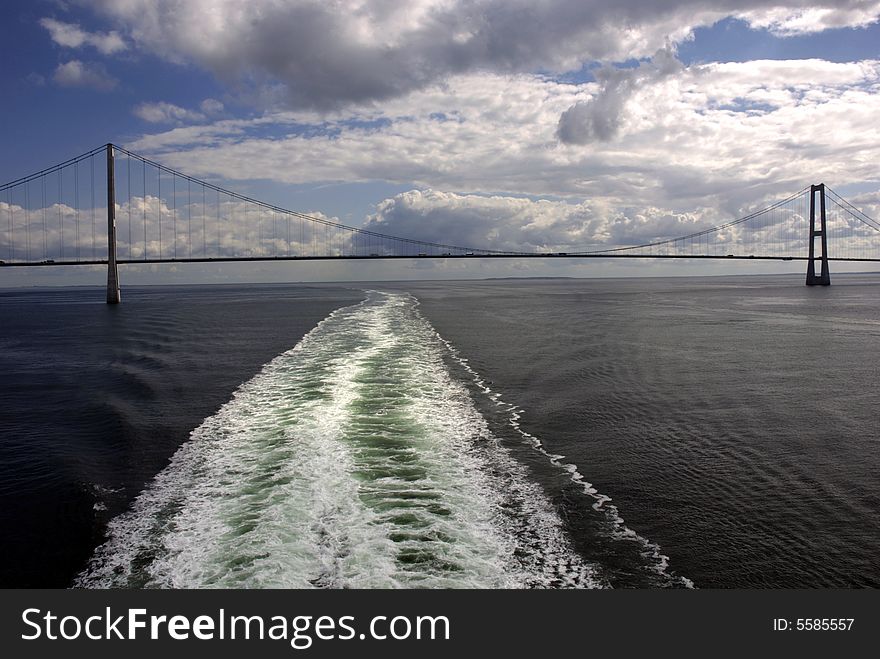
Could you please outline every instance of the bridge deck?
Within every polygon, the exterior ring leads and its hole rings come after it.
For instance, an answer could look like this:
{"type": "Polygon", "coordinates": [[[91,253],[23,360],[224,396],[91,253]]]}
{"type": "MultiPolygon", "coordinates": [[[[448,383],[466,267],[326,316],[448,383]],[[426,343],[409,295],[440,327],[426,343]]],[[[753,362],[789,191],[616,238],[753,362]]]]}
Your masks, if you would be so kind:
{"type": "MultiPolygon", "coordinates": [[[[718,255],[696,255],[662,254],[651,255],[622,253],[614,254],[595,254],[537,253],[535,254],[460,254],[438,255],[343,255],[289,256],[217,257],[196,257],[136,259],[117,259],[117,264],[203,263],[294,261],[385,260],[416,259],[431,259],[435,260],[454,259],[527,259],[531,258],[546,259],[550,258],[583,259],[655,259],[703,260],[707,259],[722,260],[809,261],[809,256],[718,255]]],[[[73,266],[80,265],[105,265],[109,262],[105,259],[97,260],[48,260],[36,262],[8,262],[0,261],[0,267],[73,266]]],[[[828,261],[849,262],[880,262],[880,258],[836,257],[828,257],[828,261]]]]}

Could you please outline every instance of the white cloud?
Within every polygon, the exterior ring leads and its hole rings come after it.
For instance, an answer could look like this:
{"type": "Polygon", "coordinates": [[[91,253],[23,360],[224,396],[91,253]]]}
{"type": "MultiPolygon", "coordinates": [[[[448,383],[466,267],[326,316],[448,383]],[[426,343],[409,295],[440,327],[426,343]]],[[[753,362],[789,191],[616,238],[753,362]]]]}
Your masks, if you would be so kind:
{"type": "Polygon", "coordinates": [[[194,121],[201,121],[206,117],[201,113],[192,111],[170,103],[164,102],[149,103],[145,102],[140,104],[133,109],[133,114],[147,122],[154,123],[170,123],[194,121]]]}
{"type": "Polygon", "coordinates": [[[131,145],[189,173],[234,179],[265,179],[288,183],[387,181],[396,184],[461,192],[490,192],[583,200],[600,198],[614,204],[686,210],[709,203],[728,216],[754,202],[822,180],[832,185],[877,179],[875,164],[880,158],[880,62],[847,63],[801,60],[713,64],[683,68],[672,75],[648,77],[628,97],[615,140],[586,146],[559,144],[556,135],[559,118],[567,109],[602,92],[599,84],[569,85],[534,76],[470,75],[388,102],[380,109],[369,105],[330,115],[306,113],[270,113],[256,120],[227,120],[146,136],[131,145]],[[286,136],[270,139],[259,136],[265,124],[286,136]]]}
{"type": "Polygon", "coordinates": [[[601,232],[601,214],[591,204],[569,204],[562,202],[498,196],[463,195],[432,190],[412,190],[383,201],[378,205],[376,213],[370,216],[367,227],[381,233],[447,244],[452,243],[464,246],[490,246],[494,249],[509,251],[559,251],[563,248],[594,243],[601,232]]]}
{"type": "MultiPolygon", "coordinates": [[[[500,249],[565,251],[594,244],[632,244],[685,233],[735,217],[816,181],[860,190],[876,190],[880,142],[880,63],[874,60],[840,63],[818,60],[729,62],[684,66],[674,57],[675,47],[699,28],[731,16],[780,37],[871,24],[880,16],[880,1],[858,0],[667,0],[652,3],[641,0],[418,0],[404,5],[380,0],[343,2],[261,0],[245,3],[229,0],[91,0],[87,4],[114,22],[118,42],[172,61],[200,66],[229,85],[229,98],[252,98],[263,114],[236,120],[213,98],[189,108],[167,102],[142,103],[133,112],[146,121],[165,125],[128,146],[188,173],[231,180],[262,179],[288,184],[387,182],[406,192],[379,201],[367,222],[378,231],[500,249]],[[566,84],[551,75],[595,62],[617,62],[637,57],[635,66],[598,66],[594,83],[566,84]]],[[[55,82],[106,89],[116,83],[102,68],[75,60],[57,67],[55,82]]],[[[56,43],[72,48],[90,46],[112,52],[116,47],[75,25],[57,23],[48,29],[56,43]]],[[[141,204],[167,222],[168,209],[149,197],[141,204]]],[[[880,204],[874,191],[857,199],[877,215],[880,204]]]]}
{"type": "MultiPolygon", "coordinates": [[[[367,227],[380,233],[466,247],[484,247],[506,251],[574,252],[604,249],[610,247],[638,245],[683,236],[715,226],[719,219],[712,209],[704,208],[693,212],[679,213],[651,206],[641,207],[615,207],[601,200],[574,203],[503,196],[463,195],[433,190],[412,190],[378,203],[376,212],[369,217],[367,227]]],[[[726,242],[735,241],[741,236],[736,229],[721,235],[719,239],[726,242]]]]}
{"type": "Polygon", "coordinates": [[[620,130],[626,106],[630,98],[640,87],[681,73],[684,67],[676,58],[672,49],[667,47],[658,51],[650,61],[641,63],[635,68],[617,68],[609,65],[596,71],[595,76],[601,87],[600,92],[588,100],[579,102],[573,105],[561,115],[557,131],[557,135],[562,142],[573,144],[585,144],[596,141],[608,141],[616,137],[620,130]]]}
{"type": "Polygon", "coordinates": [[[863,193],[851,196],[846,200],[854,205],[876,223],[880,223],[880,188],[872,192],[863,193]]]}
{"type": "Polygon", "coordinates": [[[117,85],[118,81],[107,73],[106,69],[100,63],[85,63],[79,60],[72,60],[65,63],[59,64],[54,73],[53,80],[60,85],[70,87],[87,87],[102,91],[106,91],[112,89],[117,85]]]}
{"type": "Polygon", "coordinates": [[[138,105],[132,110],[134,115],[149,123],[163,123],[176,124],[200,122],[206,120],[209,116],[221,114],[224,110],[224,105],[215,99],[207,98],[200,103],[200,111],[191,110],[166,102],[145,102],[138,105]]]}
{"type": "Polygon", "coordinates": [[[44,18],[40,20],[40,25],[49,31],[51,39],[57,44],[69,48],[79,48],[85,45],[89,45],[95,48],[104,55],[111,55],[126,49],[127,45],[120,35],[114,31],[107,33],[83,31],[78,24],[65,23],[51,18],[44,18]]]}
{"type": "MultiPolygon", "coordinates": [[[[451,222],[476,245],[489,238],[502,249],[513,249],[525,239],[529,246],[561,250],[585,240],[629,244],[728,220],[817,181],[835,186],[876,181],[876,163],[880,157],[880,62],[835,63],[816,59],[714,63],[685,66],[674,56],[674,45],[695,27],[734,14],[759,28],[793,32],[795,16],[806,16],[807,2],[743,2],[593,3],[474,3],[470,22],[459,21],[463,6],[458,1],[414,3],[410,12],[385,12],[373,0],[363,0],[344,15],[328,3],[283,3],[259,6],[248,20],[230,4],[218,3],[197,26],[201,38],[178,42],[173,25],[199,2],[171,6],[159,2],[137,19],[116,5],[104,9],[127,23],[140,46],[201,63],[224,76],[264,74],[272,78],[271,90],[296,88],[293,111],[269,110],[255,119],[210,119],[223,111],[220,102],[205,101],[197,111],[161,103],[141,107],[142,118],[179,125],[128,145],[185,172],[230,180],[263,179],[292,184],[385,182],[417,189],[381,203],[371,221],[418,235],[451,222]],[[579,66],[585,58],[651,55],[632,68],[597,68],[596,83],[570,84],[518,69],[579,66]],[[297,38],[307,26],[321,36],[305,67],[299,65],[297,38]],[[499,41],[470,59],[458,48],[490,33],[499,41]],[[536,27],[525,20],[552,9],[560,11],[536,27]],[[292,34],[280,34],[293,15],[303,20],[292,34]],[[384,58],[379,65],[370,54],[381,45],[384,58]],[[430,67],[418,68],[423,54],[432,53],[430,67]],[[491,217],[504,218],[493,235],[491,217]],[[552,40],[541,31],[558,25],[552,40]],[[322,60],[331,43],[340,49],[322,60]]],[[[811,6],[836,11],[812,17],[814,26],[862,25],[880,12],[880,2],[812,2],[811,6]]]]}
{"type": "Polygon", "coordinates": [[[695,28],[713,24],[726,17],[742,18],[755,27],[791,34],[843,26],[864,26],[880,17],[879,0],[684,0],[657,2],[638,0],[543,0],[416,0],[403,4],[382,0],[354,0],[348,2],[253,0],[244,4],[238,0],[125,0],[93,0],[88,4],[123,27],[140,48],[172,61],[193,62],[240,87],[242,96],[267,107],[330,108],[403,96],[456,76],[484,72],[504,74],[578,70],[587,61],[617,61],[647,57],[668,43],[677,44],[691,36],[695,28]]]}
{"type": "MultiPolygon", "coordinates": [[[[411,190],[381,201],[366,222],[367,229],[388,235],[468,248],[524,252],[579,252],[638,245],[682,236],[713,227],[719,220],[713,209],[705,208],[689,213],[678,213],[655,207],[614,207],[600,200],[573,203],[506,196],[465,195],[434,190],[411,190]]],[[[166,190],[161,200],[152,194],[121,199],[117,212],[119,258],[202,257],[296,255],[382,252],[388,247],[343,233],[327,233],[323,227],[226,197],[183,193],[184,185],[175,203],[166,190]]],[[[100,228],[107,209],[81,206],[79,211],[65,204],[52,204],[45,209],[31,207],[28,214],[22,205],[0,202],[0,254],[12,259],[98,258],[106,249],[106,236],[100,228]],[[69,228],[65,235],[60,231],[59,218],[69,228]]],[[[778,212],[752,224],[735,226],[713,236],[711,242],[680,242],[669,251],[685,254],[721,248],[721,255],[731,252],[768,254],[789,253],[793,245],[805,245],[806,223],[804,215],[778,212]]],[[[836,255],[857,250],[875,254],[880,241],[880,232],[843,214],[829,201],[829,230],[836,255]]],[[[853,198],[860,204],[876,206],[877,192],[853,198]]],[[[313,211],[308,214],[335,222],[339,220],[313,211]]]]}
{"type": "Polygon", "coordinates": [[[200,108],[205,115],[216,115],[224,113],[225,108],[223,103],[213,98],[208,98],[201,101],[200,108]]]}
{"type": "Polygon", "coordinates": [[[779,36],[793,36],[824,31],[828,29],[852,27],[865,27],[879,21],[876,3],[864,2],[862,3],[838,3],[838,6],[808,6],[797,8],[787,7],[769,8],[756,11],[745,12],[739,16],[750,23],[751,27],[766,29],[779,36]]]}

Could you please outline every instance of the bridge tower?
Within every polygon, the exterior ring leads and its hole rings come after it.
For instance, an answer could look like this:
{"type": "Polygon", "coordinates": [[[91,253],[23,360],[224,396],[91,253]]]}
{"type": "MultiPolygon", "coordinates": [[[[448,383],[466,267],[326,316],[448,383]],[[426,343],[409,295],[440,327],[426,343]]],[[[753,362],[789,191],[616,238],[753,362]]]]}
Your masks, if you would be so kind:
{"type": "Polygon", "coordinates": [[[107,289],[107,304],[118,304],[121,300],[117,264],[116,215],[115,182],[115,162],[113,145],[108,143],[106,147],[107,163],[107,201],[108,223],[108,255],[107,262],[108,266],[107,289]]]}
{"type": "Polygon", "coordinates": [[[809,250],[806,279],[806,286],[812,286],[818,285],[825,286],[830,285],[830,274],[828,262],[826,222],[825,183],[811,186],[810,197],[810,217],[809,250]],[[819,197],[820,223],[820,228],[816,230],[816,198],[817,192],[819,197]],[[816,238],[820,238],[820,255],[816,257],[816,238]],[[817,276],[815,261],[820,260],[820,271],[817,276]]]}

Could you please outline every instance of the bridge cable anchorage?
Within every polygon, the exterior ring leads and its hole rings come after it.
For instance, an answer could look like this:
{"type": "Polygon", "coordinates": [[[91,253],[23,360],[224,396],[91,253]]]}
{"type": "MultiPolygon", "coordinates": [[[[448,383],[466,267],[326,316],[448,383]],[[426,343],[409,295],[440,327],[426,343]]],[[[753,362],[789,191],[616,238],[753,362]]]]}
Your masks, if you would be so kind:
{"type": "MultiPolygon", "coordinates": [[[[811,231],[813,238],[823,238],[826,243],[819,260],[879,261],[867,238],[880,232],[880,223],[829,189],[824,228],[819,203],[819,229],[815,229],[816,214],[809,214],[808,194],[818,188],[812,185],[782,200],[734,220],[672,238],[659,237],[636,244],[599,245],[591,249],[563,252],[486,249],[391,235],[369,228],[355,227],[264,202],[183,173],[116,145],[108,144],[44,170],[0,186],[6,197],[5,218],[0,218],[0,253],[10,261],[0,265],[87,265],[117,263],[152,263],[318,259],[467,258],[542,258],[553,257],[701,259],[744,258],[811,261],[803,247],[811,231]],[[114,162],[108,169],[108,258],[98,257],[95,187],[105,183],[93,164],[105,149],[114,162]],[[50,177],[57,177],[57,227],[48,227],[48,219],[50,177]],[[114,229],[120,212],[128,218],[127,239],[114,229]],[[92,222],[92,244],[89,256],[87,235],[80,232],[80,220],[92,222]],[[79,177],[81,163],[89,159],[87,176],[79,177]],[[118,241],[123,260],[110,253],[118,241]],[[118,175],[126,175],[126,185],[117,184],[118,175]],[[65,173],[73,184],[73,194],[65,183],[65,173]],[[110,181],[116,199],[110,204],[110,181]],[[114,216],[112,239],[110,221],[111,210],[114,216]],[[73,208],[63,194],[73,197],[73,208]],[[125,169],[115,160],[126,159],[125,169]],[[69,233],[74,233],[73,245],[69,245],[69,233]],[[39,190],[30,188],[39,179],[39,190]],[[83,195],[85,183],[92,189],[83,195]]],[[[663,226],[663,221],[628,219],[618,226],[644,232],[645,227],[663,226]]],[[[698,227],[698,216],[671,216],[676,226],[684,221],[698,227]]]]}

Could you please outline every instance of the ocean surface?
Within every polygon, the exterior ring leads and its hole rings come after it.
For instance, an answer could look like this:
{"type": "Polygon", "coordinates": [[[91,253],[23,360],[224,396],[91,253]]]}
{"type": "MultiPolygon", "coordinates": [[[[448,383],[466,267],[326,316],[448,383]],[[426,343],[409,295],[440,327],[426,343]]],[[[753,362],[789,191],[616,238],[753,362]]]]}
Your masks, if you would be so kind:
{"type": "Polygon", "coordinates": [[[880,453],[877,411],[880,407],[880,275],[836,275],[830,288],[807,288],[799,275],[617,280],[496,280],[460,282],[164,287],[125,287],[122,306],[108,307],[97,287],[0,291],[0,586],[155,587],[880,587],[880,453]]]}

